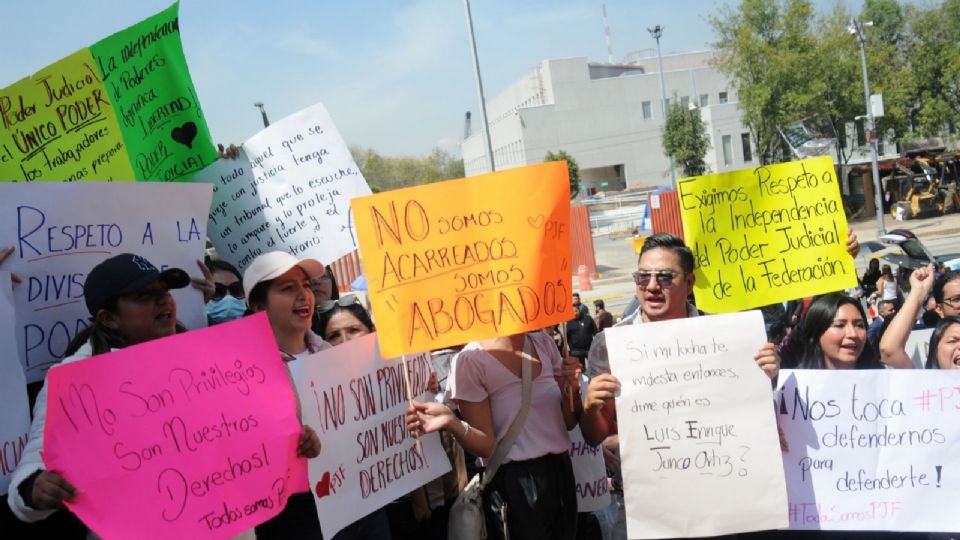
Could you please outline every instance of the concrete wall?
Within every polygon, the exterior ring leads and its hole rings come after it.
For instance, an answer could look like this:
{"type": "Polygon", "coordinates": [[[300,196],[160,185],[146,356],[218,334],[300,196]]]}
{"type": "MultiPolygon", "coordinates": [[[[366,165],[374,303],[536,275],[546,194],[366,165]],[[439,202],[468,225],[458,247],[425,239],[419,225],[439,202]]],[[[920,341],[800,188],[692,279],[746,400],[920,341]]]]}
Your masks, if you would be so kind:
{"type": "MultiPolygon", "coordinates": [[[[660,138],[663,120],[661,111],[659,73],[642,72],[634,67],[624,70],[591,68],[584,57],[546,61],[513,84],[490,102],[491,130],[496,166],[500,168],[540,162],[548,151],[566,150],[576,158],[581,169],[608,170],[618,164],[627,187],[641,185],[663,185],[669,183],[668,160],[663,154],[660,138]],[[536,95],[543,96],[539,105],[521,105],[536,95]],[[624,76],[590,78],[619,71],[624,71],[624,76]],[[644,115],[644,102],[649,107],[649,118],[644,115]]],[[[701,94],[706,94],[709,105],[720,101],[720,92],[726,92],[730,101],[734,100],[733,92],[727,88],[726,79],[712,68],[696,67],[692,69],[665,71],[664,76],[668,96],[686,97],[699,105],[701,94]]],[[[479,131],[462,143],[467,175],[486,172],[482,138],[479,131]]],[[[704,53],[696,53],[688,65],[703,66],[704,53]]],[[[599,172],[587,179],[603,181],[599,172]]]]}

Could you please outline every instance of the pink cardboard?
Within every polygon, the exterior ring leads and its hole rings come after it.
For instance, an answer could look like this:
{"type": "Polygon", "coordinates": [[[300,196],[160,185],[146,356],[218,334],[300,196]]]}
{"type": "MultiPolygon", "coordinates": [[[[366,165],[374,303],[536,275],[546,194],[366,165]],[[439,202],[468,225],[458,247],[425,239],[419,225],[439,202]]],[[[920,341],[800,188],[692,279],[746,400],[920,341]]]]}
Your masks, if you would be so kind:
{"type": "Polygon", "coordinates": [[[43,456],[47,468],[62,474],[80,492],[69,508],[102,538],[230,538],[280,513],[290,495],[305,482],[306,460],[295,456],[301,426],[297,416],[296,396],[265,314],[259,314],[228,323],[130,347],[53,368],[47,375],[48,400],[43,456]]]}

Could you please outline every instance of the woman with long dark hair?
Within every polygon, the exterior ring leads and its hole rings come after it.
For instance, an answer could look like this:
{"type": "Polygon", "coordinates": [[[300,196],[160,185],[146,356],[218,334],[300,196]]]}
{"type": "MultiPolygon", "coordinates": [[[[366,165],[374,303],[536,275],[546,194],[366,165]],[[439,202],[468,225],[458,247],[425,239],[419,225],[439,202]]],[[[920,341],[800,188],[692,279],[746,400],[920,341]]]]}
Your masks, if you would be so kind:
{"type": "MultiPolygon", "coordinates": [[[[76,336],[68,348],[68,354],[60,365],[83,360],[95,355],[173,335],[185,329],[177,323],[177,304],[169,291],[187,287],[191,281],[186,272],[175,267],[161,271],[143,257],[126,253],[109,258],[96,266],[87,274],[84,284],[84,300],[91,316],[91,325],[76,336]]],[[[28,442],[20,461],[11,478],[8,503],[15,516],[25,522],[34,522],[48,518],[76,495],[76,488],[60,474],[46,469],[41,454],[45,426],[47,390],[45,383],[36,400],[28,442]]]]}
{"type": "Polygon", "coordinates": [[[816,298],[810,305],[802,321],[792,333],[787,345],[781,350],[782,367],[787,368],[812,369],[874,369],[882,367],[873,348],[867,345],[867,332],[866,315],[860,302],[842,293],[831,293],[816,298]]]}

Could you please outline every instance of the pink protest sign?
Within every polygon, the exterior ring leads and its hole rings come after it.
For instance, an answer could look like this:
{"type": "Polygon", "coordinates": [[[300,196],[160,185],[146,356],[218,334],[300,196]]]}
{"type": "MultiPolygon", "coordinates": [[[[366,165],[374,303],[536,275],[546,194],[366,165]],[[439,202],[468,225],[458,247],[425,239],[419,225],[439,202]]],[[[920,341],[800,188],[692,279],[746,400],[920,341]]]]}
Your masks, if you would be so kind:
{"type": "Polygon", "coordinates": [[[79,489],[79,494],[70,508],[97,534],[105,538],[230,538],[280,513],[293,489],[304,482],[306,461],[295,456],[300,427],[296,411],[296,397],[265,314],[205,329],[189,332],[51,368],[47,380],[48,401],[43,456],[47,468],[58,472],[79,489]]]}

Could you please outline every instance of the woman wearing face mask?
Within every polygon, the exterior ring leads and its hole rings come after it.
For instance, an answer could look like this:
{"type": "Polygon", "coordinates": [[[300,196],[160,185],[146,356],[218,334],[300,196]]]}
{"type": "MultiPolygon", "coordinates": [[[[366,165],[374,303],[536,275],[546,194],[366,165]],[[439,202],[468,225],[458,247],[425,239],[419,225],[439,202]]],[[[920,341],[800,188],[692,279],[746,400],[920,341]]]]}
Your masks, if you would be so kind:
{"type": "MultiPolygon", "coordinates": [[[[289,369],[293,361],[331,347],[310,330],[314,309],[314,295],[310,288],[310,277],[323,274],[324,268],[319,261],[312,259],[298,259],[286,252],[274,251],[258,256],[247,268],[243,277],[243,288],[250,310],[255,313],[262,311],[266,313],[283,360],[289,369]]],[[[321,538],[321,531],[312,494],[308,490],[291,495],[284,509],[279,515],[256,527],[257,538],[261,540],[270,538],[315,540],[321,538]]],[[[320,441],[315,431],[308,426],[304,426],[300,442],[300,455],[309,459],[320,454],[320,441]]],[[[291,372],[291,386],[296,375],[291,372]]],[[[296,403],[299,418],[300,406],[296,403]]]]}
{"type": "Polygon", "coordinates": [[[214,286],[214,290],[210,299],[206,304],[206,312],[209,326],[231,321],[240,318],[246,313],[247,307],[240,272],[230,263],[220,260],[209,260],[206,265],[209,271],[214,286]]]}
{"type": "MultiPolygon", "coordinates": [[[[66,364],[125,347],[173,335],[185,329],[177,323],[177,305],[169,291],[185,287],[192,281],[182,269],[170,268],[162,272],[144,258],[131,254],[120,254],[100,263],[88,273],[84,286],[84,299],[92,319],[91,325],[75,337],[67,351],[74,351],[60,363],[66,364]]],[[[11,478],[8,503],[14,514],[22,521],[33,522],[45,519],[58,510],[66,508],[62,502],[72,500],[77,491],[67,479],[45,468],[41,454],[45,423],[47,389],[45,384],[36,400],[28,442],[20,462],[11,478]]]]}

